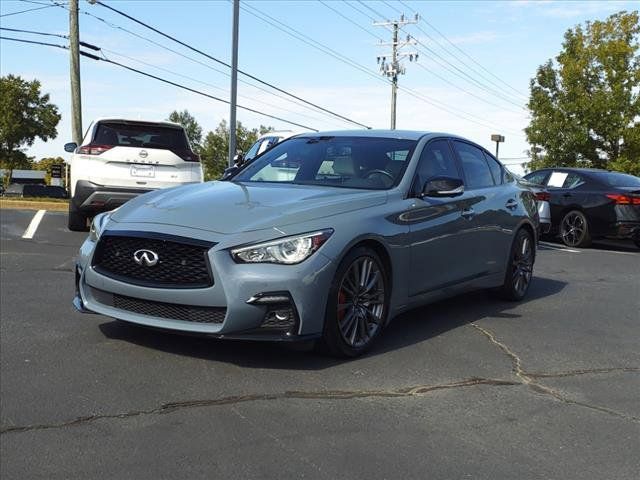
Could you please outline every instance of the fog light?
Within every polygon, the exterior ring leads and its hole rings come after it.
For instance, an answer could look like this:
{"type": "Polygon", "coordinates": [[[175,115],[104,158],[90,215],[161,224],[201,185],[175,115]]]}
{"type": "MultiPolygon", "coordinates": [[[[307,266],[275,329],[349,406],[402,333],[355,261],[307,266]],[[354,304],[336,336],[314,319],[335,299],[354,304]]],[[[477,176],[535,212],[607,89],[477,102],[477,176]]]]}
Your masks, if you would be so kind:
{"type": "Polygon", "coordinates": [[[294,310],[290,305],[281,305],[269,307],[266,313],[263,321],[260,327],[263,328],[283,330],[291,331],[296,326],[296,316],[294,310]]]}

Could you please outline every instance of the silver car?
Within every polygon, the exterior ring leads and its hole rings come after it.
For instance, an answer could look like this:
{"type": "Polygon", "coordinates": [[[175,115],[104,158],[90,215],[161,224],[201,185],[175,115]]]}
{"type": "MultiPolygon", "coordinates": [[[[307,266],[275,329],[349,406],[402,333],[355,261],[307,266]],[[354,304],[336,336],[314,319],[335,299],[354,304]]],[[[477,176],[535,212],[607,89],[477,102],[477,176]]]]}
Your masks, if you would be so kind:
{"type": "Polygon", "coordinates": [[[365,353],[393,317],[408,309],[471,289],[495,288],[506,299],[521,300],[529,290],[534,262],[538,216],[534,194],[517,182],[487,150],[463,138],[441,133],[370,130],[305,134],[283,141],[226,180],[157,191],[135,198],[112,212],[96,216],[77,260],[75,305],[80,311],[97,313],[140,325],[225,338],[290,341],[316,339],[328,352],[345,357],[365,353]]]}

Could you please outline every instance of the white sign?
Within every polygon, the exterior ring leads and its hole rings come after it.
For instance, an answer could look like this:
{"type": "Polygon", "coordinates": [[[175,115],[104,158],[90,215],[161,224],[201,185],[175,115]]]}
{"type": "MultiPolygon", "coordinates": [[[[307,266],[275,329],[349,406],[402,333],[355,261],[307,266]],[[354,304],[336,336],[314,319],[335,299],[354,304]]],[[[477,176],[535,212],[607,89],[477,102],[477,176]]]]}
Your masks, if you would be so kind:
{"type": "Polygon", "coordinates": [[[569,173],[565,172],[552,172],[552,173],[547,183],[547,186],[561,188],[563,185],[569,173]]]}

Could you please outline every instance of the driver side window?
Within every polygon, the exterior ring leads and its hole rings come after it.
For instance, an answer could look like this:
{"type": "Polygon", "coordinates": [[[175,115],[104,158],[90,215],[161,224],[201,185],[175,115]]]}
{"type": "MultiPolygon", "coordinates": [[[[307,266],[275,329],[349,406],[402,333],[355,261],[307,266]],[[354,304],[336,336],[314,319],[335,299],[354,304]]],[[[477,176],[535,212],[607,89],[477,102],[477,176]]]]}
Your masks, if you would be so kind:
{"type": "Polygon", "coordinates": [[[414,187],[416,191],[421,192],[426,182],[430,179],[436,177],[442,177],[461,178],[448,141],[445,139],[431,141],[424,149],[419,160],[414,187]]]}

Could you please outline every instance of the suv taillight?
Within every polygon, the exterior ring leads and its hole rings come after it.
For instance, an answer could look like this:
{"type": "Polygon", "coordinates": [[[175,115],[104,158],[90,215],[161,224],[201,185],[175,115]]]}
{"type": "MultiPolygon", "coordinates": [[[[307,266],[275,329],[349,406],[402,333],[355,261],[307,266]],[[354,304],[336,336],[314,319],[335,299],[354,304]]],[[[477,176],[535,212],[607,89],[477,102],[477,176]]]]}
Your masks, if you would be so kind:
{"type": "Polygon", "coordinates": [[[182,160],[186,161],[195,162],[200,162],[200,156],[197,154],[189,150],[171,150],[175,155],[179,156],[182,160]]]}
{"type": "Polygon", "coordinates": [[[640,205],[640,197],[621,194],[606,194],[606,197],[612,200],[614,200],[615,204],[620,205],[640,205]]]}
{"type": "Polygon", "coordinates": [[[91,144],[82,146],[78,147],[76,153],[88,155],[99,155],[115,147],[113,145],[91,144]]]}
{"type": "Polygon", "coordinates": [[[536,200],[541,201],[549,201],[550,199],[550,194],[547,192],[536,192],[535,195],[536,200]]]}

